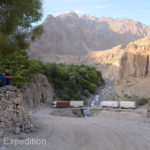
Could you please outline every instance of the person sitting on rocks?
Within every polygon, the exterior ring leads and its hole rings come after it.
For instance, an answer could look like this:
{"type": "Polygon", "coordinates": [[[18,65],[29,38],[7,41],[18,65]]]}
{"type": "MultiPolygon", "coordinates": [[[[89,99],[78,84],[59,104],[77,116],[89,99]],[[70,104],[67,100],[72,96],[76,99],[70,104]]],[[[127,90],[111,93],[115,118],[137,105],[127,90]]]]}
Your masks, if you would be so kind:
{"type": "Polygon", "coordinates": [[[1,71],[0,69],[0,87],[7,85],[6,84],[5,76],[4,75],[1,71]]]}
{"type": "Polygon", "coordinates": [[[11,76],[8,69],[5,69],[5,75],[6,85],[10,85],[11,76]]]}

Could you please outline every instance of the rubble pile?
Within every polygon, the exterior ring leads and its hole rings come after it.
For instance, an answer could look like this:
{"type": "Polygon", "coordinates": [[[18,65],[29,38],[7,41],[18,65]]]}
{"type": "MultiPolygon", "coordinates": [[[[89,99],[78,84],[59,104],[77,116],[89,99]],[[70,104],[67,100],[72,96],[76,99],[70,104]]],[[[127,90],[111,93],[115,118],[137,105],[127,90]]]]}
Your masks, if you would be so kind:
{"type": "Polygon", "coordinates": [[[22,96],[20,92],[16,87],[10,86],[6,86],[1,88],[0,89],[0,129],[5,129],[3,130],[10,128],[10,129],[14,129],[19,128],[20,130],[20,131],[24,129],[25,128],[27,123],[29,124],[30,117],[25,113],[24,108],[22,102],[22,96]]]}

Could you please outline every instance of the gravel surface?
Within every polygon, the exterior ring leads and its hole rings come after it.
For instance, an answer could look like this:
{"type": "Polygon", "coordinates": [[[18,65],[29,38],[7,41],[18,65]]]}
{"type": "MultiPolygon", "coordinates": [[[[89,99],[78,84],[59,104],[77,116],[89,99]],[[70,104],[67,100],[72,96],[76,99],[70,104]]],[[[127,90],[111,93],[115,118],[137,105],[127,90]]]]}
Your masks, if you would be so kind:
{"type": "Polygon", "coordinates": [[[47,144],[39,146],[40,145],[26,145],[13,147],[13,146],[7,148],[10,150],[67,150],[150,150],[150,120],[144,118],[141,113],[129,112],[119,112],[101,111],[92,117],[86,118],[80,118],[62,117],[54,116],[50,115],[52,109],[44,109],[36,111],[31,115],[38,120],[41,125],[39,131],[31,136],[34,138],[47,139],[47,144]]]}

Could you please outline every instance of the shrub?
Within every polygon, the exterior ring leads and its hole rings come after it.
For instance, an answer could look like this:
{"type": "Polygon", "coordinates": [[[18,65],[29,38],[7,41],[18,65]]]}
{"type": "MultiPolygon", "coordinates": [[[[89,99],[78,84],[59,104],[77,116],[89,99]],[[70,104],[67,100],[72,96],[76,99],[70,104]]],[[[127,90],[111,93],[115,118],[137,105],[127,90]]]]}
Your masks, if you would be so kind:
{"type": "Polygon", "coordinates": [[[147,104],[150,99],[150,98],[141,98],[143,99],[138,99],[137,101],[137,105],[143,105],[147,104]]]}

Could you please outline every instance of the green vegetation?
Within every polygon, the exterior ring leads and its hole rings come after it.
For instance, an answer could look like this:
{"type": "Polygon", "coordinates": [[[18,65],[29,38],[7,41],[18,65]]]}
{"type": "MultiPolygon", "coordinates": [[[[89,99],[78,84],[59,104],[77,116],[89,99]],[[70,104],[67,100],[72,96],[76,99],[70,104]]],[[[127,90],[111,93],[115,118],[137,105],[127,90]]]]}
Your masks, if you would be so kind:
{"type": "Polygon", "coordinates": [[[47,63],[43,63],[39,61],[29,59],[26,52],[24,51],[19,51],[13,55],[6,58],[0,60],[0,64],[1,68],[9,68],[10,73],[12,74],[12,84],[16,85],[19,87],[23,87],[24,83],[32,81],[31,80],[32,75],[39,73],[41,73],[47,76],[50,82],[53,83],[57,95],[60,99],[67,100],[80,100],[85,98],[89,96],[91,92],[93,95],[96,91],[97,87],[103,84],[104,82],[102,78],[101,73],[98,71],[93,67],[82,65],[80,66],[72,65],[54,64],[56,63],[51,64],[47,63]]]}
{"type": "Polygon", "coordinates": [[[31,71],[32,67],[32,64],[27,55],[25,51],[28,47],[30,43],[31,40],[34,40],[42,34],[43,30],[44,29],[40,26],[33,27],[33,23],[34,23],[40,20],[42,16],[42,5],[41,0],[24,0],[26,1],[18,0],[1,0],[0,3],[0,69],[9,68],[13,78],[12,79],[12,83],[18,85],[19,87],[23,86],[24,82],[30,81],[30,77],[34,72],[35,71],[31,71]]]}
{"type": "Polygon", "coordinates": [[[11,84],[18,86],[19,88],[23,87],[23,86],[26,82],[30,82],[31,80],[32,75],[39,73],[42,73],[42,68],[41,70],[43,63],[38,61],[32,60],[30,60],[27,55],[27,53],[23,50],[15,53],[10,56],[8,56],[2,59],[0,59],[0,67],[3,72],[5,68],[8,68],[11,75],[12,75],[11,84]]]}
{"type": "Polygon", "coordinates": [[[98,71],[93,67],[91,67],[83,65],[79,66],[75,65],[69,65],[69,66],[61,64],[45,64],[44,74],[48,77],[49,81],[53,83],[55,90],[56,88],[56,93],[60,99],[61,98],[63,100],[79,100],[84,99],[84,98],[89,96],[91,92],[93,95],[96,91],[97,87],[103,84],[104,82],[102,78],[101,73],[98,71]]]}
{"type": "Polygon", "coordinates": [[[41,26],[34,27],[32,26],[34,22],[36,22],[40,20],[42,15],[42,7],[41,0],[23,0],[25,1],[19,0],[1,0],[0,3],[0,59],[2,59],[5,57],[10,56],[15,53],[21,50],[21,51],[27,49],[30,39],[34,40],[36,36],[37,38],[42,32],[43,31],[41,26]]]}
{"type": "Polygon", "coordinates": [[[146,105],[150,100],[150,98],[143,98],[135,100],[137,101],[137,105],[146,105]]]}

